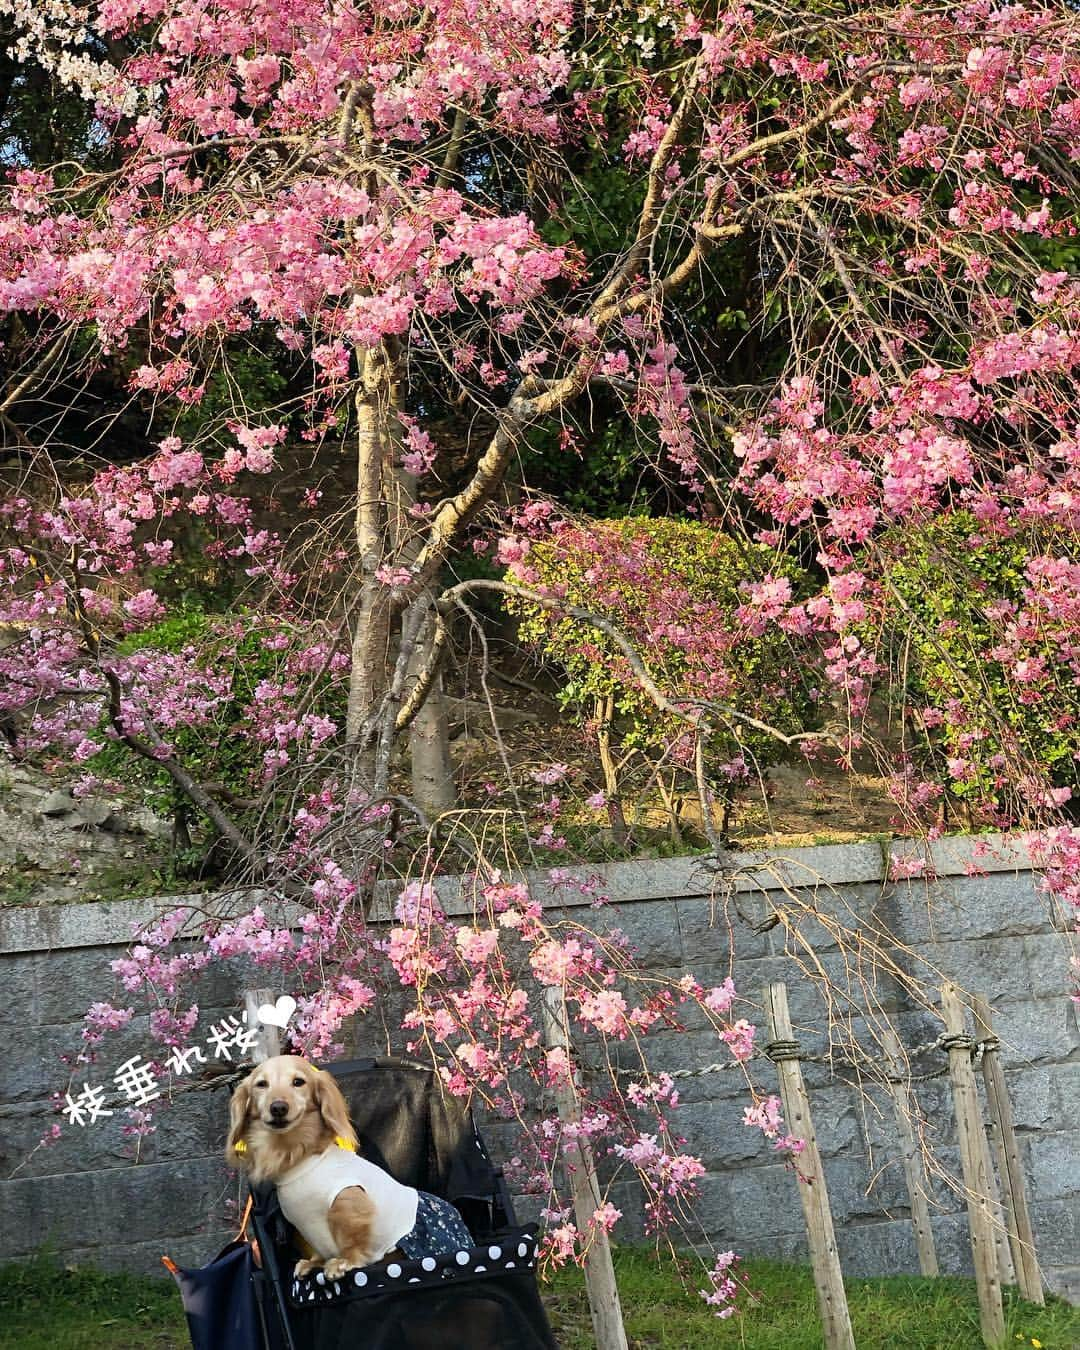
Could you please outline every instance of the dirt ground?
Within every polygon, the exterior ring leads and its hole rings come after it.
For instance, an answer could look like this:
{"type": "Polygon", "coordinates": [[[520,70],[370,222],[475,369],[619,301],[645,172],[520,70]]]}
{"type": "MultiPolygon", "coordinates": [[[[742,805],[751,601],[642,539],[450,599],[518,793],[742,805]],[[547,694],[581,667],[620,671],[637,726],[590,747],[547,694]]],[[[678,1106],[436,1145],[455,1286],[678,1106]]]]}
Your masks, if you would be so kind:
{"type": "MultiPolygon", "coordinates": [[[[507,764],[523,786],[523,799],[536,802],[554,792],[563,796],[564,808],[558,827],[565,832],[575,826],[605,831],[602,815],[581,806],[585,798],[604,787],[594,734],[558,708],[552,672],[538,671],[519,656],[511,661],[508,643],[502,665],[494,661],[486,683],[476,670],[468,672],[468,687],[482,697],[450,693],[452,752],[464,800],[473,803],[484,799],[484,783],[505,784],[507,764]],[[532,773],[554,764],[565,764],[569,771],[558,786],[530,788],[532,773]]],[[[904,832],[896,805],[889,797],[882,777],[817,761],[812,768],[795,759],[769,767],[741,793],[728,817],[726,839],[741,847],[783,843],[793,846],[854,840],[904,832]]],[[[672,851],[706,843],[699,804],[692,789],[675,799],[681,838],[671,828],[672,812],[640,763],[627,774],[624,795],[626,817],[641,851],[653,851],[665,838],[672,851]]],[[[449,686],[464,690],[467,680],[461,677],[449,686]]]]}

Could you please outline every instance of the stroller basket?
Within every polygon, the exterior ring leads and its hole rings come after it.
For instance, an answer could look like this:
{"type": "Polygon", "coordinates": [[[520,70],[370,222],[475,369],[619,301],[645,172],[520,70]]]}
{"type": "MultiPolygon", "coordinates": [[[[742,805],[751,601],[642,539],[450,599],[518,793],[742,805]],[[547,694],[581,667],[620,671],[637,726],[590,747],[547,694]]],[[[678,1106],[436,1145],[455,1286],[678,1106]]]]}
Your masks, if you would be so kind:
{"type": "Polygon", "coordinates": [[[291,1306],[303,1308],[312,1303],[346,1302],[351,1300],[371,1297],[387,1290],[400,1290],[411,1285],[433,1286],[483,1276],[496,1277],[515,1269],[534,1269],[538,1249],[535,1233],[529,1228],[506,1234],[502,1241],[447,1254],[410,1261],[405,1260],[385,1262],[348,1273],[339,1280],[330,1281],[320,1272],[311,1276],[292,1280],[289,1299],[291,1306]]]}

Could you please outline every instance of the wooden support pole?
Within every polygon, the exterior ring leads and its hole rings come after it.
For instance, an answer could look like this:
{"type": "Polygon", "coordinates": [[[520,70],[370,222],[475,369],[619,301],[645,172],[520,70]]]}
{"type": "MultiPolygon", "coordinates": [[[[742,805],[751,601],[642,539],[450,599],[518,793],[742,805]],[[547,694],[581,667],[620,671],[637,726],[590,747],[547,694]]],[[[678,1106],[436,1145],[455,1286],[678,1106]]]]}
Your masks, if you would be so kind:
{"type": "Polygon", "coordinates": [[[980,1140],[984,1155],[984,1169],[987,1182],[987,1192],[998,1280],[1002,1289],[1016,1282],[1009,1238],[997,1176],[980,1106],[979,1110],[980,1140]]]}
{"type": "Polygon", "coordinates": [[[1029,1302],[1044,1305],[1043,1281],[1037,1258],[1025,1184],[1009,1096],[997,1040],[993,1030],[993,1015],[988,1001],[983,996],[974,996],[972,1002],[977,1037],[984,1042],[982,1062],[985,1089],[993,1128],[992,1134],[1003,1195],[1013,1265],[1021,1295],[1029,1302]]]}
{"type": "Polygon", "coordinates": [[[901,1081],[903,1061],[899,1039],[891,1024],[886,1024],[883,1034],[883,1048],[889,1063],[889,1089],[893,1104],[895,1122],[900,1142],[903,1167],[909,1198],[911,1218],[921,1274],[927,1278],[940,1275],[931,1223],[924,1169],[912,1122],[913,1098],[906,1084],[901,1081]]]}
{"type": "Polygon", "coordinates": [[[777,981],[766,988],[764,997],[773,1059],[776,1064],[787,1131],[804,1141],[805,1148],[796,1163],[800,1174],[799,1189],[807,1233],[809,1250],[826,1350],[856,1350],[836,1243],[825,1177],[812,1120],[788,1006],[786,984],[777,981]]]}
{"type": "Polygon", "coordinates": [[[963,1178],[966,1194],[973,1260],[980,1308],[980,1326],[984,1343],[987,1347],[998,1347],[1004,1342],[1005,1330],[1001,1291],[995,1247],[988,1169],[988,1152],[980,1114],[976,1081],[971,1059],[972,1042],[965,1029],[963,1006],[956,986],[948,982],[942,986],[942,1008],[948,1042],[949,1072],[957,1121],[963,1178]]]}
{"type": "Polygon", "coordinates": [[[979,1121],[979,1136],[984,1155],[984,1173],[986,1178],[991,1226],[999,1285],[1003,1288],[1017,1282],[1012,1255],[1009,1233],[993,1158],[980,1107],[978,1115],[979,1121]]]}
{"type": "Polygon", "coordinates": [[[982,1145],[985,1151],[985,1161],[993,1236],[999,1283],[1003,1289],[1007,1286],[1016,1283],[1010,1243],[996,1171],[986,1129],[982,1128],[982,1145]]]}
{"type": "Polygon", "coordinates": [[[257,1064],[281,1054],[281,1035],[279,1027],[260,1023],[257,1016],[259,1007],[275,1003],[275,993],[269,989],[249,989],[244,991],[244,1000],[248,1028],[259,1028],[259,1033],[252,1046],[252,1061],[257,1064]]]}
{"type": "MultiPolygon", "coordinates": [[[[593,1327],[596,1350],[629,1350],[607,1232],[602,1226],[595,1225],[584,1261],[584,1274],[593,1327]]],[[[568,1180],[571,1186],[577,1227],[582,1234],[588,1234],[593,1216],[603,1203],[596,1174],[592,1148],[586,1135],[577,1136],[565,1158],[568,1180]]],[[[550,1048],[564,1050],[568,1060],[571,1054],[563,989],[549,986],[544,992],[544,1015],[546,1042],[550,1048]]],[[[563,1124],[575,1124],[581,1119],[577,1074],[572,1072],[570,1078],[559,1083],[555,1090],[558,1114],[563,1124]]]]}

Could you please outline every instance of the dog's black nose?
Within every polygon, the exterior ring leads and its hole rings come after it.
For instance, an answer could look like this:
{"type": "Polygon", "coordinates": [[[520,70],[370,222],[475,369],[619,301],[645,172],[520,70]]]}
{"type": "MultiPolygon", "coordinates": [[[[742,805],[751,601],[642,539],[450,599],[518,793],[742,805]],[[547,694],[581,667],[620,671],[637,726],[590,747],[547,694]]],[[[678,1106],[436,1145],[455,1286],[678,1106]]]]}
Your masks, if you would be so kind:
{"type": "Polygon", "coordinates": [[[276,1100],[271,1103],[269,1108],[272,1119],[282,1119],[286,1117],[288,1113],[288,1104],[283,1100],[276,1100]]]}

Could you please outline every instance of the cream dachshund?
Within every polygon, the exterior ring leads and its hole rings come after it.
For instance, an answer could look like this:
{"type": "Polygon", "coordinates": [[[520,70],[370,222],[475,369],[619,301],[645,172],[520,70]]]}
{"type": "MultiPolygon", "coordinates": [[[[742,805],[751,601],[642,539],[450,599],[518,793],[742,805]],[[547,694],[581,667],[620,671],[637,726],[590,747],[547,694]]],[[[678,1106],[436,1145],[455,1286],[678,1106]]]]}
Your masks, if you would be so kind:
{"type": "Polygon", "coordinates": [[[243,1167],[252,1183],[274,1182],[282,1212],[312,1253],[297,1262],[294,1273],[299,1278],[321,1269],[328,1279],[337,1279],[350,1269],[378,1262],[395,1249],[411,1260],[469,1248],[473,1241],[455,1208],[443,1199],[401,1184],[381,1168],[357,1155],[357,1138],[349,1120],[346,1102],[332,1075],[298,1056],[282,1055],[259,1064],[232,1094],[226,1156],[229,1165],[243,1167]]]}

